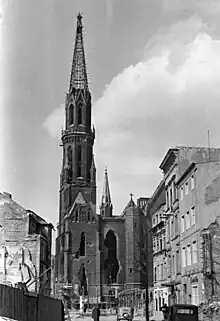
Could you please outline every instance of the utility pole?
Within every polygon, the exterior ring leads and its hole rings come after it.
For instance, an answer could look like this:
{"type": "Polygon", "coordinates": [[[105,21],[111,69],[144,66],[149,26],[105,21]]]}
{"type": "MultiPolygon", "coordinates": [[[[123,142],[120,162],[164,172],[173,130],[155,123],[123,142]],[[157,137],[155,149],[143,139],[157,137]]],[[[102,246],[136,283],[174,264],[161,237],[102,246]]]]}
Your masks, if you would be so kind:
{"type": "Polygon", "coordinates": [[[209,235],[209,242],[210,258],[210,268],[211,272],[210,270],[211,274],[211,295],[213,296],[215,294],[214,283],[214,271],[213,256],[212,238],[211,233],[207,234],[209,235]]]}
{"type": "Polygon", "coordinates": [[[148,248],[147,250],[146,261],[147,265],[146,263],[145,279],[146,277],[145,286],[145,309],[146,321],[149,321],[149,285],[147,266],[148,268],[148,248]]]}

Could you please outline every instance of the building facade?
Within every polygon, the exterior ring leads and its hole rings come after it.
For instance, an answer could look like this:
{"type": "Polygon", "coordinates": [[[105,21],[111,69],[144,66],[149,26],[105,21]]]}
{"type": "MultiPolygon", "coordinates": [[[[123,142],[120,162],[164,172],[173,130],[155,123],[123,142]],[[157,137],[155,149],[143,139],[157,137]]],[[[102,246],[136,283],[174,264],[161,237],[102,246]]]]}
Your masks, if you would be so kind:
{"type": "Polygon", "coordinates": [[[91,123],[92,108],[91,103],[91,94],[88,86],[82,28],[82,16],[78,14],[77,19],[76,36],[69,90],[66,96],[65,107],[65,126],[61,136],[63,152],[63,159],[60,180],[60,201],[59,222],[57,228],[55,269],[57,292],[64,286],[74,290],[76,298],[85,297],[91,302],[99,300],[106,300],[110,290],[117,289],[125,284],[142,284],[143,274],[138,270],[137,263],[140,259],[140,250],[137,250],[138,244],[144,240],[143,224],[146,218],[143,212],[143,206],[149,199],[141,198],[136,205],[132,196],[122,213],[118,215],[114,215],[109,186],[107,169],[105,170],[103,191],[99,215],[96,200],[96,169],[93,148],[95,140],[95,130],[91,123]]]}
{"type": "MultiPolygon", "coordinates": [[[[219,176],[220,170],[220,149],[214,149],[198,147],[187,147],[182,146],[169,149],[160,166],[164,174],[164,178],[160,185],[165,197],[165,205],[162,204],[152,215],[153,232],[154,242],[154,251],[163,247],[163,242],[154,238],[159,233],[164,232],[164,224],[166,233],[165,255],[164,261],[166,267],[164,271],[158,269],[162,259],[161,257],[154,259],[154,289],[158,295],[158,275],[165,273],[164,281],[162,283],[162,287],[169,289],[168,294],[168,304],[179,303],[192,303],[198,305],[209,298],[210,292],[206,292],[207,284],[210,284],[210,262],[213,261],[209,254],[214,243],[213,238],[210,238],[211,233],[208,227],[215,225],[215,235],[217,235],[218,225],[216,219],[219,214],[219,196],[218,192],[220,184],[219,176]],[[159,220],[160,215],[163,217],[159,220]]],[[[155,192],[150,201],[156,204],[155,192]]],[[[155,294],[155,299],[161,300],[155,294]]]]}
{"type": "Polygon", "coordinates": [[[166,222],[164,214],[166,201],[165,194],[165,181],[161,181],[150,200],[148,207],[148,214],[152,220],[152,227],[151,231],[153,244],[152,250],[153,262],[153,288],[154,286],[153,295],[153,299],[155,315],[156,317],[156,313],[160,311],[161,307],[166,303],[168,306],[169,287],[164,286],[163,282],[164,283],[167,278],[167,274],[166,263],[167,259],[166,244],[166,222]]]}
{"type": "Polygon", "coordinates": [[[0,267],[0,272],[1,282],[15,286],[21,286],[25,284],[29,290],[44,294],[50,294],[51,288],[51,255],[52,233],[53,226],[32,211],[25,209],[13,200],[11,194],[5,193],[0,193],[0,240],[1,244],[0,267]]]}
{"type": "MultiPolygon", "coordinates": [[[[219,215],[218,190],[220,187],[220,149],[213,149],[211,150],[203,151],[203,158],[196,160],[189,165],[183,173],[178,182],[178,186],[180,193],[180,201],[179,199],[181,217],[180,218],[180,232],[181,236],[180,240],[182,255],[181,265],[182,291],[182,301],[188,303],[199,304],[210,297],[210,292],[207,285],[210,278],[207,273],[213,270],[207,271],[208,265],[212,266],[211,262],[215,259],[210,255],[210,251],[214,253],[214,248],[217,248],[215,241],[218,239],[211,235],[214,230],[214,236],[218,236],[218,224],[216,220],[219,215]]],[[[216,293],[215,287],[212,294],[216,293]]],[[[217,270],[217,263],[214,269],[217,270]]]]}

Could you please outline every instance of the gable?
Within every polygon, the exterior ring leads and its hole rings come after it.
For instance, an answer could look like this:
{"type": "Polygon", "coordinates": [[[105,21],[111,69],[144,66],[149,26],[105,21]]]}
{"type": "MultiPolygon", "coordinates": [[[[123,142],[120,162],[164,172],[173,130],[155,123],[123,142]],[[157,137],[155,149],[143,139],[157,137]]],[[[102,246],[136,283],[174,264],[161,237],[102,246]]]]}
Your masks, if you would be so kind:
{"type": "Polygon", "coordinates": [[[74,204],[74,205],[77,204],[86,204],[86,202],[81,192],[80,191],[75,199],[74,204]]]}
{"type": "Polygon", "coordinates": [[[81,192],[80,191],[77,195],[73,204],[71,207],[70,211],[68,212],[71,214],[76,204],[85,205],[87,205],[87,203],[81,192]]]}

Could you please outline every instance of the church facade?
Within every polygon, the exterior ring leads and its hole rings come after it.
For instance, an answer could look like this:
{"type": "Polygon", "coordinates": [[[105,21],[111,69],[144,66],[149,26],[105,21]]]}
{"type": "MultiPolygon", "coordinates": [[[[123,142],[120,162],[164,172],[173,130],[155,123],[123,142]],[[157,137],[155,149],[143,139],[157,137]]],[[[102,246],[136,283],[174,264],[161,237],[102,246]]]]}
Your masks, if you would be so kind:
{"type": "Polygon", "coordinates": [[[141,247],[145,247],[145,233],[146,219],[143,209],[148,202],[148,198],[140,198],[136,205],[132,197],[120,215],[114,215],[110,192],[107,169],[104,174],[104,184],[101,205],[98,212],[96,201],[96,168],[93,150],[95,139],[95,129],[91,122],[92,107],[91,102],[91,95],[88,85],[83,36],[82,16],[78,13],[75,43],[69,89],[65,101],[65,127],[62,131],[61,137],[63,153],[60,180],[60,195],[59,220],[57,228],[55,265],[55,278],[57,285],[66,284],[81,296],[88,296],[89,300],[95,299],[100,300],[107,296],[109,291],[109,286],[123,287],[126,283],[128,286],[139,285],[143,283],[143,274],[139,268],[141,257],[141,247]]]}

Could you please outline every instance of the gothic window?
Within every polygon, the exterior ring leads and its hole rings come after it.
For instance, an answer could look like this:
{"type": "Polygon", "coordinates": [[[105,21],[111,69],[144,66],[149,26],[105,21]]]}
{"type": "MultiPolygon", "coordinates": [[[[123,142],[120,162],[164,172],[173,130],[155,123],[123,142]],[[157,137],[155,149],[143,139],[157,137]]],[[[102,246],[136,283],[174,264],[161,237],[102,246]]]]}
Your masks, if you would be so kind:
{"type": "Polygon", "coordinates": [[[80,209],[80,220],[81,222],[85,222],[86,220],[86,209],[83,205],[80,209]]]}
{"type": "Polygon", "coordinates": [[[75,221],[78,222],[79,220],[78,208],[76,208],[75,211],[75,221]]]}
{"type": "Polygon", "coordinates": [[[67,150],[67,156],[69,168],[69,179],[72,179],[72,149],[70,145],[67,150]]]}
{"type": "Polygon", "coordinates": [[[85,239],[85,233],[83,232],[81,233],[80,248],[80,256],[85,256],[85,244],[86,246],[85,239]]]}
{"type": "Polygon", "coordinates": [[[81,145],[78,145],[77,148],[77,177],[81,177],[82,173],[81,172],[82,167],[81,169],[82,159],[82,149],[81,145]]]}
{"type": "Polygon", "coordinates": [[[72,125],[74,122],[74,107],[72,103],[69,107],[69,125],[72,125]]]}
{"type": "Polygon", "coordinates": [[[81,103],[78,105],[78,124],[82,124],[82,117],[83,107],[81,103]]]}
{"type": "Polygon", "coordinates": [[[88,222],[92,221],[91,220],[91,211],[92,210],[88,209],[88,222]]]}

